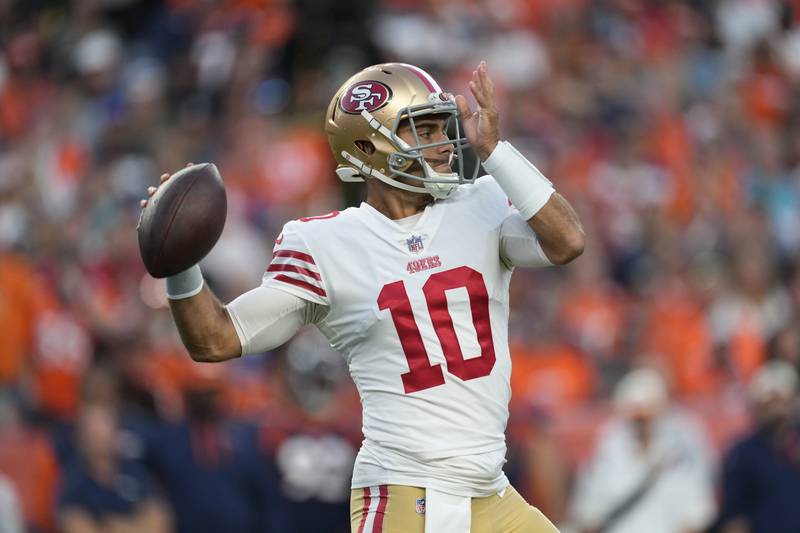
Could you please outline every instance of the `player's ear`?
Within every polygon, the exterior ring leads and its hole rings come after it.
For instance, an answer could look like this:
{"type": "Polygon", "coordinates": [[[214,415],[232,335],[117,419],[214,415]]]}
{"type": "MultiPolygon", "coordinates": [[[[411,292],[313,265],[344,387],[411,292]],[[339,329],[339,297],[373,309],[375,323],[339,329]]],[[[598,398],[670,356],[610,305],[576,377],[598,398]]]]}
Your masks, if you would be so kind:
{"type": "Polygon", "coordinates": [[[371,156],[376,150],[375,146],[371,141],[367,140],[356,140],[355,145],[359,150],[368,156],[371,156]]]}

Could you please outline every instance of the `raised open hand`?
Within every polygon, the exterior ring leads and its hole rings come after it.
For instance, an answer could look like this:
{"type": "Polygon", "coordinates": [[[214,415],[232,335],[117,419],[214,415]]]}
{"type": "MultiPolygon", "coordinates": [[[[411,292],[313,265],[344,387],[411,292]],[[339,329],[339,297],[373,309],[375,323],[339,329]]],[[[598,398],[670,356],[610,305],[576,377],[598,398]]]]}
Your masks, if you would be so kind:
{"type": "Polygon", "coordinates": [[[482,160],[486,160],[493,151],[499,140],[499,126],[498,114],[494,97],[494,85],[488,73],[486,61],[481,61],[472,75],[472,79],[469,83],[469,87],[478,105],[477,111],[472,111],[466,97],[460,95],[456,95],[456,104],[461,115],[465,135],[482,160]]]}

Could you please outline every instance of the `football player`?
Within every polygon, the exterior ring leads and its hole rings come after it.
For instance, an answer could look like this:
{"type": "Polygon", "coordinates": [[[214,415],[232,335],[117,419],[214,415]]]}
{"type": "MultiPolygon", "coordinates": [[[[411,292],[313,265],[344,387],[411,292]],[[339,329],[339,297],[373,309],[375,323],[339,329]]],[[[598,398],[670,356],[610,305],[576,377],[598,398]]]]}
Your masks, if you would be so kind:
{"type": "Polygon", "coordinates": [[[214,362],[275,348],[290,339],[303,325],[314,323],[346,360],[362,401],[364,439],[353,468],[350,524],[354,533],[554,532],[556,528],[510,486],[503,470],[511,365],[508,344],[509,283],[514,267],[537,267],[568,263],[583,252],[584,234],[574,210],[537,168],[500,136],[493,84],[484,61],[473,72],[469,87],[478,107],[474,112],[464,95],[450,96],[421,68],[397,62],[368,67],[347,80],[334,96],[326,113],[326,130],[342,181],[366,181],[368,199],[358,207],[288,222],[278,238],[261,285],[223,306],[205,285],[198,265],[166,280],[172,315],[193,360],[214,362]],[[467,145],[479,156],[487,176],[465,175],[467,145]]]}

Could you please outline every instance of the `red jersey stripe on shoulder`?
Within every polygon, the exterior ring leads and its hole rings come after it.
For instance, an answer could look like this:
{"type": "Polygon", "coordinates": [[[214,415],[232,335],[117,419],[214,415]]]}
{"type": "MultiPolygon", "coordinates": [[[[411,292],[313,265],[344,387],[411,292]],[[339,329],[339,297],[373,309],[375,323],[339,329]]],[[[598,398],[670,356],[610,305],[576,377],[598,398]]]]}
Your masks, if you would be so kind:
{"type": "Polygon", "coordinates": [[[405,68],[417,76],[425,85],[428,90],[432,93],[443,92],[436,82],[431,76],[421,69],[410,64],[400,63],[399,65],[405,68]]]}
{"type": "Polygon", "coordinates": [[[302,252],[291,250],[278,250],[273,253],[273,258],[278,257],[289,257],[299,259],[308,263],[315,265],[314,258],[310,255],[302,252]]]}
{"type": "Polygon", "coordinates": [[[297,279],[282,274],[275,276],[275,280],[299,287],[323,297],[326,297],[326,292],[320,287],[314,285],[305,281],[297,279]]]}
{"type": "Polygon", "coordinates": [[[370,488],[368,487],[363,488],[363,493],[364,503],[362,511],[362,517],[358,529],[358,533],[363,533],[371,501],[370,488]]]}
{"type": "Polygon", "coordinates": [[[388,502],[388,485],[381,485],[379,488],[379,502],[374,520],[373,533],[382,533],[383,529],[383,522],[386,509],[388,502]]]}
{"type": "Polygon", "coordinates": [[[273,263],[268,266],[267,272],[294,272],[302,274],[313,278],[321,282],[321,277],[319,273],[313,271],[305,268],[293,265],[287,264],[277,264],[273,263]]]}

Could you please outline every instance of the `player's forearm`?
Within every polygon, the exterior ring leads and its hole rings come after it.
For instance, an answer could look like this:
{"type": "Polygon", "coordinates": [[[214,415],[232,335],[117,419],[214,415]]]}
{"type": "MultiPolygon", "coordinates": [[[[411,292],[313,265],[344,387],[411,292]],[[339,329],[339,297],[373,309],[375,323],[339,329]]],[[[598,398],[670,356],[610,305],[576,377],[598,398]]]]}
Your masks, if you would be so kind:
{"type": "Polygon", "coordinates": [[[170,309],[184,345],[189,353],[193,360],[203,362],[216,362],[238,357],[241,353],[240,343],[232,322],[226,310],[205,284],[197,295],[186,298],[169,300],[170,309]]]}
{"type": "Polygon", "coordinates": [[[483,164],[507,195],[512,203],[534,231],[541,246],[550,261],[555,264],[565,264],[582,254],[584,246],[584,234],[578,216],[566,200],[560,194],[556,193],[552,183],[528,160],[507,142],[504,141],[496,144],[494,149],[483,164]]]}
{"type": "Polygon", "coordinates": [[[548,201],[528,222],[529,226],[533,229],[543,250],[553,264],[566,264],[582,254],[585,243],[585,237],[582,226],[577,214],[565,198],[558,193],[553,193],[548,201]]]}

